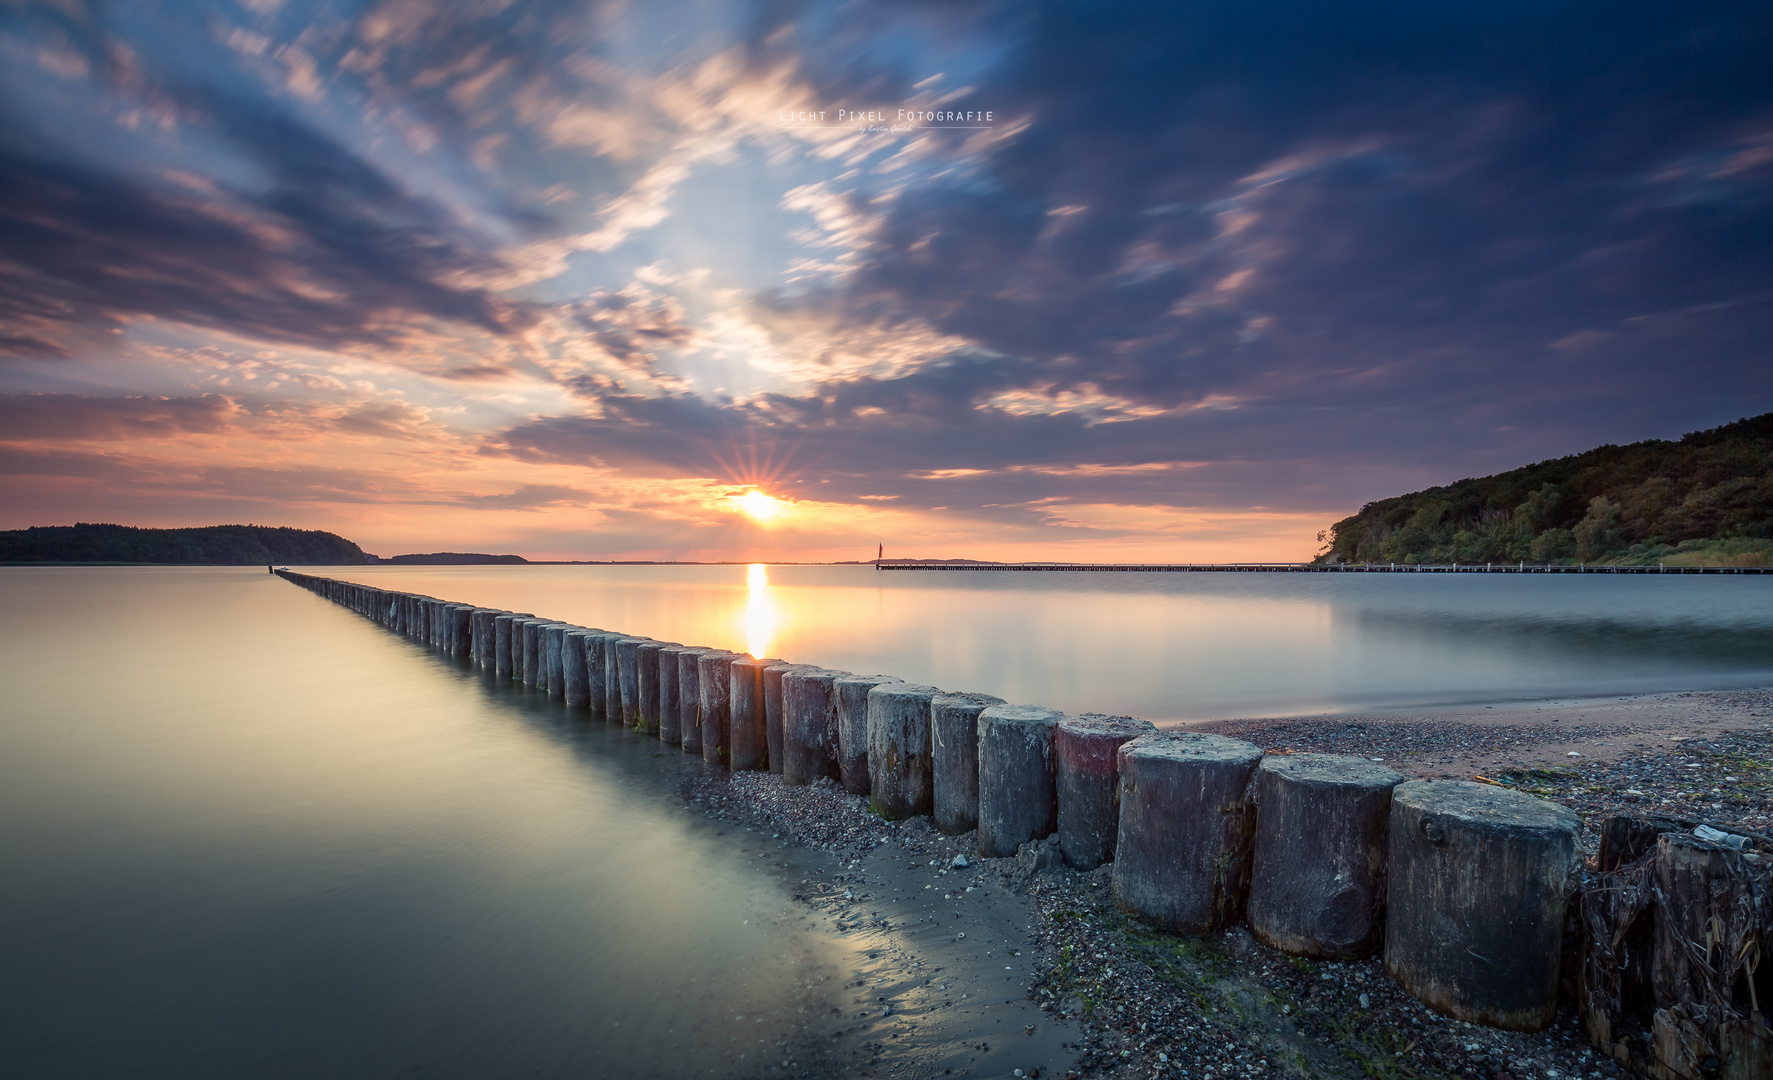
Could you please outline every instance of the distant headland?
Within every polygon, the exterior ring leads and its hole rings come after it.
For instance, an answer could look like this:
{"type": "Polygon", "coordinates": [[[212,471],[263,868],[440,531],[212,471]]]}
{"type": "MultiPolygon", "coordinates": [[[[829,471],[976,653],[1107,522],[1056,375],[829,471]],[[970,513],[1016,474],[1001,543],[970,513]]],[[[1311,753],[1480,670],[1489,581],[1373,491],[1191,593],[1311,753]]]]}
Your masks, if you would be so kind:
{"type": "Polygon", "coordinates": [[[107,524],[78,523],[71,526],[36,527],[0,532],[0,563],[93,563],[195,565],[264,565],[275,563],[306,565],[360,565],[374,560],[356,544],[331,532],[250,525],[223,525],[203,527],[156,529],[107,524]]]}
{"type": "Polygon", "coordinates": [[[1481,564],[1486,563],[1589,564],[1752,567],[1773,565],[1773,412],[1687,435],[1677,441],[1649,440],[1623,446],[1607,445],[1578,454],[1369,503],[1319,536],[1327,544],[1317,563],[1481,564]]]}

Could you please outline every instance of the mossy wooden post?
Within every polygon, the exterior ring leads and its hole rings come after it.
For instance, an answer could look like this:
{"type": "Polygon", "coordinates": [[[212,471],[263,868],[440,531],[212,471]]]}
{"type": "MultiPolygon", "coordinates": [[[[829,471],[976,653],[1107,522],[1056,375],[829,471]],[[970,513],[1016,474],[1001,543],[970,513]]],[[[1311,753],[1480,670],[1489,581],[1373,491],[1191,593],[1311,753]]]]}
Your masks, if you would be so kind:
{"type": "Polygon", "coordinates": [[[1256,828],[1247,918],[1255,938],[1278,951],[1325,960],[1354,960],[1370,954],[1382,943],[1385,876],[1385,848],[1392,790],[1405,779],[1400,773],[1365,759],[1321,754],[1265,756],[1257,770],[1255,782],[1256,828]]]}
{"type": "Polygon", "coordinates": [[[1056,827],[1056,779],[1053,746],[1054,731],[1064,714],[1056,710],[1026,705],[987,706],[978,716],[979,790],[978,844],[980,855],[991,858],[1013,856],[1022,843],[1051,835],[1056,827]]]}
{"type": "Polygon", "coordinates": [[[730,757],[730,736],[731,664],[740,654],[719,650],[708,650],[698,657],[701,754],[705,762],[726,766],[730,757]]]}
{"type": "Polygon", "coordinates": [[[1384,938],[1385,969],[1406,991],[1438,1011],[1460,1020],[1513,1030],[1539,1030],[1551,1023],[1555,1010],[1565,913],[1580,868],[1579,819],[1569,808],[1512,790],[1464,781],[1410,781],[1393,788],[1387,835],[1387,905],[1384,938]]]}
{"type": "Polygon", "coordinates": [[[638,644],[636,648],[637,730],[649,734],[657,734],[660,722],[660,678],[659,653],[670,643],[648,640],[638,644]]]}
{"type": "Polygon", "coordinates": [[[564,696],[565,636],[569,630],[577,628],[564,623],[550,622],[543,627],[541,632],[542,664],[542,676],[540,686],[552,696],[564,696]]]}
{"type": "Polygon", "coordinates": [[[846,673],[810,667],[797,667],[782,673],[784,712],[784,781],[791,784],[808,785],[823,779],[840,780],[838,753],[835,681],[846,673]]]}
{"type": "Polygon", "coordinates": [[[491,654],[492,660],[491,670],[496,678],[509,678],[511,665],[511,628],[516,615],[511,613],[501,613],[493,618],[493,641],[491,654]]]}
{"type": "Polygon", "coordinates": [[[978,715],[988,706],[1007,704],[1003,699],[980,693],[945,693],[931,699],[933,818],[938,829],[946,835],[958,835],[978,828],[978,715]]]}
{"type": "Polygon", "coordinates": [[[702,751],[701,685],[699,660],[701,656],[713,650],[703,647],[685,647],[678,659],[679,697],[679,744],[685,753],[700,756],[702,751]]]}
{"type": "Polygon", "coordinates": [[[622,723],[622,699],[620,665],[617,645],[628,636],[614,631],[603,636],[602,650],[604,663],[605,719],[611,723],[622,723]]]}
{"type": "Polygon", "coordinates": [[[729,710],[730,744],[729,766],[734,770],[763,771],[769,766],[769,751],[763,703],[762,673],[764,669],[781,662],[774,658],[761,659],[741,654],[731,662],[729,710]]]}
{"type": "Polygon", "coordinates": [[[621,721],[625,727],[635,727],[639,717],[639,693],[637,664],[638,646],[647,638],[636,636],[626,636],[616,639],[615,648],[621,721]]]}
{"type": "Polygon", "coordinates": [[[1119,752],[1121,803],[1113,875],[1114,898],[1123,908],[1170,930],[1198,934],[1215,931],[1240,920],[1247,893],[1254,819],[1248,789],[1262,751],[1248,742],[1200,732],[1158,731],[1124,743],[1119,752]]]}
{"type": "Polygon", "coordinates": [[[931,701],[943,692],[938,688],[895,681],[875,684],[868,692],[866,706],[868,747],[866,761],[870,776],[871,805],[875,811],[890,821],[931,814],[933,807],[931,701]]]}
{"type": "Polygon", "coordinates": [[[765,667],[761,671],[762,704],[768,750],[768,768],[770,772],[780,774],[784,772],[784,718],[785,714],[782,684],[782,677],[785,672],[799,666],[783,660],[765,667]]]}
{"type": "Polygon", "coordinates": [[[478,667],[484,670],[491,670],[493,665],[494,631],[494,618],[503,613],[494,609],[476,608],[470,612],[471,639],[470,648],[470,659],[478,667]]]}
{"type": "Polygon", "coordinates": [[[682,713],[680,664],[685,654],[694,650],[676,643],[663,647],[659,653],[659,678],[660,682],[659,729],[658,734],[661,742],[675,746],[681,743],[681,721],[682,713]]]}
{"type": "Polygon", "coordinates": [[[1130,717],[1086,714],[1062,720],[1055,734],[1056,783],[1058,803],[1058,834],[1061,852],[1069,865],[1082,870],[1091,870],[1113,858],[1118,828],[1119,802],[1118,750],[1123,743],[1156,730],[1151,723],[1130,717]]]}
{"type": "Polygon", "coordinates": [[[563,639],[562,667],[563,671],[563,700],[568,707],[583,707],[589,703],[588,667],[586,660],[588,642],[595,631],[579,628],[574,628],[567,631],[563,639]]]}
{"type": "Polygon", "coordinates": [[[866,796],[871,792],[869,757],[868,694],[872,688],[885,683],[902,681],[893,676],[881,675],[845,675],[834,682],[834,692],[836,696],[839,775],[844,788],[854,794],[866,796]]]}

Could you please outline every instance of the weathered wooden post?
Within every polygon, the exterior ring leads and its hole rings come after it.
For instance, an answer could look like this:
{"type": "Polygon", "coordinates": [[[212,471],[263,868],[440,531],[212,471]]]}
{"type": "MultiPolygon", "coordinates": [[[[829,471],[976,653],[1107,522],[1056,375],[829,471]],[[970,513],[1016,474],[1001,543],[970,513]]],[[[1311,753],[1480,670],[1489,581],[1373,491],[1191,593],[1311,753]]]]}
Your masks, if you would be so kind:
{"type": "Polygon", "coordinates": [[[686,652],[693,651],[688,647],[672,643],[659,651],[660,706],[659,737],[661,742],[678,746],[681,742],[681,719],[683,715],[680,664],[686,652]]]}
{"type": "Polygon", "coordinates": [[[714,650],[703,647],[686,647],[678,659],[679,687],[679,744],[685,753],[701,756],[702,750],[701,683],[699,662],[702,655],[714,650]]]}
{"type": "Polygon", "coordinates": [[[567,631],[563,639],[563,702],[570,707],[583,707],[589,703],[588,667],[586,659],[589,642],[595,631],[581,628],[574,628],[567,631]]]}
{"type": "Polygon", "coordinates": [[[784,712],[784,781],[791,784],[806,785],[824,779],[839,780],[835,681],[846,673],[802,666],[785,671],[782,676],[784,712]]]}
{"type": "Polygon", "coordinates": [[[542,629],[549,621],[542,618],[530,618],[521,621],[522,645],[522,665],[520,673],[520,680],[523,684],[534,687],[543,685],[542,663],[544,651],[542,629]]]}
{"type": "Polygon", "coordinates": [[[1058,802],[1058,834],[1061,852],[1070,866],[1089,871],[1113,858],[1118,829],[1120,795],[1119,790],[1118,753],[1120,746],[1132,739],[1156,730],[1151,723],[1130,717],[1086,714],[1061,720],[1055,735],[1056,783],[1058,802]]]}
{"type": "Polygon", "coordinates": [[[1464,781],[1409,781],[1394,787],[1387,831],[1387,905],[1384,944],[1385,969],[1408,992],[1436,1010],[1460,1020],[1513,1030],[1539,1030],[1550,1024],[1555,1011],[1563,928],[1567,906],[1580,869],[1579,818],[1566,807],[1504,788],[1464,781]]]}
{"type": "Polygon", "coordinates": [[[875,684],[868,693],[866,706],[868,746],[866,761],[870,776],[871,804],[876,812],[890,820],[931,814],[933,805],[931,701],[943,692],[938,688],[895,681],[875,684]]]}
{"type": "Polygon", "coordinates": [[[1004,705],[987,707],[978,716],[979,783],[978,842],[982,857],[1013,857],[1022,843],[1051,835],[1056,827],[1056,783],[1053,744],[1054,732],[1064,713],[1036,706],[1004,705]]]}
{"type": "Polygon", "coordinates": [[[637,715],[636,730],[648,734],[656,734],[660,724],[660,677],[659,654],[670,643],[648,640],[638,644],[636,648],[637,715]]]}
{"type": "Polygon", "coordinates": [[[494,620],[496,616],[504,613],[494,609],[474,608],[470,614],[471,637],[470,658],[475,665],[483,669],[490,670],[493,664],[494,632],[494,620]]]}
{"type": "Polygon", "coordinates": [[[537,685],[552,695],[564,695],[565,636],[568,631],[576,628],[560,622],[549,622],[541,628],[542,675],[537,685]]]}
{"type": "Polygon", "coordinates": [[[764,718],[768,750],[768,762],[769,772],[783,774],[785,757],[784,740],[784,724],[785,710],[781,678],[785,672],[799,666],[788,662],[782,661],[763,668],[761,678],[764,718]]]}
{"type": "Polygon", "coordinates": [[[1247,893],[1254,818],[1247,791],[1261,753],[1255,745],[1240,740],[1196,732],[1159,731],[1126,742],[1119,750],[1121,802],[1113,875],[1115,900],[1124,908],[1168,929],[1197,934],[1221,929],[1241,918],[1247,893]]]}
{"type": "Polygon", "coordinates": [[[833,683],[836,698],[839,774],[843,786],[854,795],[870,795],[868,700],[869,690],[884,683],[903,681],[894,676],[878,675],[867,676],[845,675],[833,683]]]}
{"type": "Polygon", "coordinates": [[[931,702],[933,818],[938,829],[946,835],[959,835],[978,827],[978,716],[987,707],[1006,704],[1003,699],[979,693],[951,693],[935,696],[931,702]]]}
{"type": "Polygon", "coordinates": [[[445,650],[452,658],[466,658],[469,654],[471,638],[471,620],[472,606],[463,604],[447,604],[446,609],[446,633],[445,650]]]}
{"type": "Polygon", "coordinates": [[[1356,960],[1373,952],[1382,941],[1385,873],[1385,837],[1393,789],[1405,778],[1398,772],[1362,758],[1317,754],[1266,756],[1257,769],[1255,783],[1256,827],[1247,918],[1252,931],[1259,941],[1279,951],[1326,960],[1356,960]]]}
{"type": "Polygon", "coordinates": [[[700,719],[701,723],[701,751],[704,762],[726,766],[730,756],[730,732],[731,664],[740,654],[722,650],[709,650],[698,657],[700,719]]]}
{"type": "Polygon", "coordinates": [[[638,647],[643,641],[650,640],[639,636],[625,636],[616,640],[614,649],[616,658],[621,721],[625,727],[633,727],[639,721],[639,694],[637,665],[638,647]]]}
{"type": "Polygon", "coordinates": [[[605,720],[615,724],[622,721],[622,702],[620,658],[618,654],[618,644],[628,636],[617,632],[610,632],[603,637],[603,644],[605,700],[605,720]]]}
{"type": "Polygon", "coordinates": [[[729,710],[730,748],[729,763],[731,769],[760,771],[768,767],[769,755],[763,698],[762,674],[764,669],[781,662],[773,658],[760,659],[740,654],[731,664],[729,710]]]}

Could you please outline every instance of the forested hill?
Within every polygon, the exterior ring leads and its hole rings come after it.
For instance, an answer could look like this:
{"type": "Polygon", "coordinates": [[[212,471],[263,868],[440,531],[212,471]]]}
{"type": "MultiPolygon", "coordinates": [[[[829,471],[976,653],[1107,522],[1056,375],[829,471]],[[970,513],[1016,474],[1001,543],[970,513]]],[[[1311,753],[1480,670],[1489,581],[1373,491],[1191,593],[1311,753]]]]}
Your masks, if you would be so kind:
{"type": "Polygon", "coordinates": [[[368,561],[359,546],[331,532],[245,525],[163,529],[137,528],[117,525],[80,523],[72,526],[35,527],[22,530],[0,531],[0,562],[94,562],[183,564],[264,565],[275,563],[310,565],[356,565],[368,561]]]}
{"type": "Polygon", "coordinates": [[[1597,562],[1732,565],[1773,565],[1773,412],[1671,441],[1653,440],[1622,446],[1612,445],[1502,473],[1370,503],[1329,529],[1327,550],[1315,561],[1369,563],[1597,562]]]}

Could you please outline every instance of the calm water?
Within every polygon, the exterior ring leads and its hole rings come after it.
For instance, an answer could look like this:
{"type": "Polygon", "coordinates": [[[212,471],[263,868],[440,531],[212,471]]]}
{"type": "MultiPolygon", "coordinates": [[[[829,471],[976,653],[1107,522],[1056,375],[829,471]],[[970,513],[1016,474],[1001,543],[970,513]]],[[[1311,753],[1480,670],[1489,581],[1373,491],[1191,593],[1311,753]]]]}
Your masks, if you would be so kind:
{"type": "MultiPolygon", "coordinates": [[[[259,569],[0,569],[0,1074],[25,1077],[729,1076],[744,1073],[773,1051],[802,1005],[819,1009],[851,958],[799,918],[769,870],[781,855],[754,835],[705,823],[673,796],[690,761],[457,667],[259,569]]],[[[881,573],[865,567],[353,568],[334,575],[610,628],[999,694],[1012,700],[1166,720],[1773,683],[1773,579],[881,573]]]]}
{"type": "Polygon", "coordinates": [[[828,940],[803,930],[752,833],[720,832],[673,797],[684,759],[607,726],[577,724],[534,695],[494,685],[264,572],[232,569],[0,569],[0,649],[7,687],[0,705],[0,1074],[9,1077],[741,1076],[781,1039],[805,997],[820,1003],[842,958],[828,940]]]}
{"type": "Polygon", "coordinates": [[[885,673],[954,690],[974,690],[1072,712],[1107,712],[1165,721],[1383,709],[1773,684],[1773,577],[1698,577],[920,572],[825,566],[535,567],[357,567],[319,573],[690,644],[712,645],[863,673],[885,673]]]}

